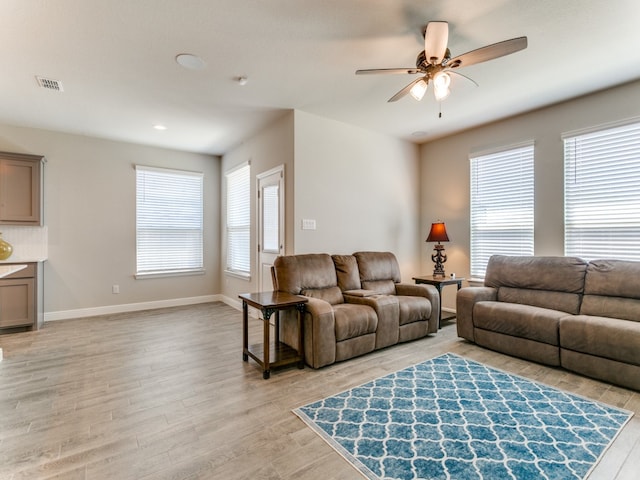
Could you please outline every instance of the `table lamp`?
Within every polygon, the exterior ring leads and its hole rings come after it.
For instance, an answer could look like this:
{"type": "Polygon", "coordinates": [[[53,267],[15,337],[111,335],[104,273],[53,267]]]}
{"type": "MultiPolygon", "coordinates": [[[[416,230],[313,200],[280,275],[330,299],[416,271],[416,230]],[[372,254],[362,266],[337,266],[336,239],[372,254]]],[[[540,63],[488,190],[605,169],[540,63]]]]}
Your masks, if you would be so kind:
{"type": "Polygon", "coordinates": [[[442,242],[448,242],[449,240],[446,230],[445,223],[440,221],[431,224],[431,228],[428,236],[425,242],[438,242],[434,247],[436,253],[431,256],[432,260],[435,264],[433,276],[445,277],[445,275],[443,263],[447,261],[447,257],[444,253],[444,246],[439,243],[442,242]]]}

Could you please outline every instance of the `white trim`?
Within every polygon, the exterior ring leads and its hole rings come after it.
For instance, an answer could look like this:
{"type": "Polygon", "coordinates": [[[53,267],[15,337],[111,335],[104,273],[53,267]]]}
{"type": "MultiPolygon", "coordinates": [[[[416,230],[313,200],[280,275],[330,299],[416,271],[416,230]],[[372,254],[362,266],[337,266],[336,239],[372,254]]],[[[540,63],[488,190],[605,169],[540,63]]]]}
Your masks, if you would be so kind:
{"type": "Polygon", "coordinates": [[[248,165],[250,166],[251,164],[251,159],[244,161],[232,167],[224,173],[225,177],[248,165]]]}
{"type": "Polygon", "coordinates": [[[284,177],[284,170],[285,166],[284,164],[280,164],[280,165],[259,174],[256,174],[256,179],[259,180],[270,176],[277,173],[281,173],[282,177],[284,177]]]}
{"type": "Polygon", "coordinates": [[[195,176],[200,178],[204,178],[204,173],[199,171],[195,171],[179,169],[172,168],[158,167],[142,165],[138,164],[134,164],[134,169],[142,171],[163,172],[161,173],[173,172],[182,174],[195,176]]]}
{"type": "Polygon", "coordinates": [[[233,299],[233,298],[222,295],[218,295],[220,301],[240,311],[242,311],[242,302],[238,299],[233,299]]]}
{"type": "Polygon", "coordinates": [[[251,275],[252,274],[243,272],[230,270],[225,269],[224,272],[225,275],[235,277],[243,280],[250,281],[251,279],[251,275]]]}
{"type": "Polygon", "coordinates": [[[134,275],[134,278],[139,279],[159,278],[170,277],[182,276],[203,275],[206,273],[204,269],[193,269],[191,270],[170,271],[154,272],[139,272],[134,275]]]}
{"type": "MultiPolygon", "coordinates": [[[[225,296],[221,296],[220,300],[227,305],[236,309],[240,312],[242,312],[242,301],[234,299],[225,296]]],[[[249,316],[252,318],[262,318],[262,313],[259,309],[249,306],[249,316]]]]}
{"type": "Polygon", "coordinates": [[[476,150],[472,149],[469,154],[468,158],[471,159],[477,157],[496,154],[511,150],[532,146],[535,147],[535,139],[530,139],[528,140],[524,140],[520,142],[517,142],[506,145],[502,145],[480,149],[476,150]]]}
{"type": "Polygon", "coordinates": [[[44,322],[87,317],[119,313],[122,313],[168,307],[181,306],[219,301],[224,301],[222,295],[207,295],[198,297],[180,298],[128,304],[113,305],[53,312],[45,312],[44,317],[44,322]]]}
{"type": "Polygon", "coordinates": [[[589,127],[565,132],[561,133],[561,138],[563,141],[572,138],[582,135],[592,133],[598,132],[602,130],[606,130],[640,122],[640,116],[637,116],[621,120],[614,121],[589,127]]]}

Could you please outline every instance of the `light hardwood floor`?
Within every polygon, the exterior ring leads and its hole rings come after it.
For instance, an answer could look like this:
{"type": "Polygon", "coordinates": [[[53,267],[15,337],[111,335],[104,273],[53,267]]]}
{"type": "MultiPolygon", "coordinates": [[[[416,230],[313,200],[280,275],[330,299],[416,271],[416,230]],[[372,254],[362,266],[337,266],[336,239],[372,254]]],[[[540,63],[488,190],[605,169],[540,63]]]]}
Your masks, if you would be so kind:
{"type": "MultiPolygon", "coordinates": [[[[492,352],[456,338],[455,323],[445,323],[437,335],[393,347],[318,370],[290,368],[275,372],[265,381],[255,362],[242,362],[241,312],[221,302],[192,306],[47,323],[41,331],[0,336],[5,358],[0,364],[0,479],[202,479],[343,480],[363,477],[291,412],[294,408],[446,352],[451,352],[640,414],[640,394],[575,375],[492,352]]],[[[640,470],[640,420],[635,415],[589,478],[627,480],[636,479],[640,470]]],[[[253,319],[251,336],[260,340],[260,325],[253,319]]]]}

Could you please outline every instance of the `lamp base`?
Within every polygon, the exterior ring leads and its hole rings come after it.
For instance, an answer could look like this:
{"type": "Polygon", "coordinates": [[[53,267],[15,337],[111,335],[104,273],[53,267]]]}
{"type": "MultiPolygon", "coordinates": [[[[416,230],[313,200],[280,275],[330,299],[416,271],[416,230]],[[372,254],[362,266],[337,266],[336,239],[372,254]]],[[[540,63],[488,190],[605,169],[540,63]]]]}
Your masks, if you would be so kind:
{"type": "Polygon", "coordinates": [[[432,260],[435,264],[434,272],[433,275],[437,277],[445,277],[444,263],[446,262],[447,258],[446,254],[444,254],[444,246],[439,243],[434,246],[436,253],[431,256],[432,260]]]}

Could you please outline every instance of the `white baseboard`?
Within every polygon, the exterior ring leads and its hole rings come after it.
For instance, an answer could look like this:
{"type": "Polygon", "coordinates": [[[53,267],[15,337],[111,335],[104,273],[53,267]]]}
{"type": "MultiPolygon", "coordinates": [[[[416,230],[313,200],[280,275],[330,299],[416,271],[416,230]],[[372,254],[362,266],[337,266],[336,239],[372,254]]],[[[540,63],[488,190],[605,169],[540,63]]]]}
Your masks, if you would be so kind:
{"type": "Polygon", "coordinates": [[[241,311],[242,309],[242,303],[238,298],[234,299],[223,295],[219,295],[219,301],[221,301],[226,304],[241,311]]]}
{"type": "MultiPolygon", "coordinates": [[[[122,313],[168,307],[181,306],[220,301],[240,311],[242,310],[242,301],[220,294],[195,297],[181,298],[138,303],[107,306],[51,312],[45,312],[44,317],[45,322],[87,317],[110,314],[122,313]]],[[[455,309],[444,307],[441,311],[455,313],[455,309]]],[[[251,310],[254,317],[260,317],[260,312],[251,310]]]]}
{"type": "Polygon", "coordinates": [[[227,301],[227,297],[220,295],[207,295],[205,296],[191,297],[127,304],[87,308],[52,312],[45,312],[44,317],[45,322],[86,317],[109,314],[121,313],[144,310],[188,305],[218,301],[222,301],[232,306],[236,306],[227,301]]]}

